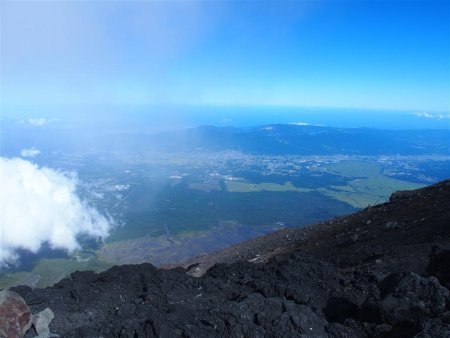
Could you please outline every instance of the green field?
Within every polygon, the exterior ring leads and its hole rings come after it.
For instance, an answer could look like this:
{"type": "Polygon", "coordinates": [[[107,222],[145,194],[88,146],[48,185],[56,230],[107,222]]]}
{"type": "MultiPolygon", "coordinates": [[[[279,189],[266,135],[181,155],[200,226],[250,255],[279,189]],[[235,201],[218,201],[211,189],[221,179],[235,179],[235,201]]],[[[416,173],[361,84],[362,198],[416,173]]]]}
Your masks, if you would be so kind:
{"type": "Polygon", "coordinates": [[[263,191],[278,192],[294,191],[297,192],[310,192],[314,190],[310,189],[302,188],[295,187],[292,183],[288,181],[283,184],[269,183],[261,183],[257,184],[240,181],[233,180],[229,180],[225,182],[226,188],[228,192],[240,192],[244,193],[251,192],[259,192],[263,191]]]}
{"type": "Polygon", "coordinates": [[[400,190],[411,190],[423,187],[425,185],[416,183],[404,181],[388,177],[383,175],[381,165],[374,163],[368,163],[349,161],[327,165],[326,169],[328,173],[349,177],[358,177],[351,181],[345,186],[334,186],[318,188],[317,191],[327,196],[349,204],[357,208],[363,208],[369,205],[373,205],[385,202],[393,192],[400,190]]]}

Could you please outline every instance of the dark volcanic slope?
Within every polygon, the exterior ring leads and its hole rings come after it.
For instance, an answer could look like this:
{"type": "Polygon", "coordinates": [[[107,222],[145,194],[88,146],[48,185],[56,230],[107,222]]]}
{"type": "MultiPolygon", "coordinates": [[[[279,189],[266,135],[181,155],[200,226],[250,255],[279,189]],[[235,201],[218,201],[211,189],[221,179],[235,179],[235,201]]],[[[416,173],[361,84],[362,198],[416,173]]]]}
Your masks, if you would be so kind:
{"type": "Polygon", "coordinates": [[[400,269],[410,269],[419,273],[423,273],[434,245],[448,245],[450,237],[450,179],[432,186],[413,191],[396,192],[392,195],[389,202],[364,209],[360,212],[326,221],[304,228],[285,229],[241,243],[217,252],[191,259],[183,265],[191,275],[200,276],[213,265],[219,263],[229,263],[239,260],[247,260],[253,262],[266,262],[270,257],[284,253],[303,252],[310,254],[319,259],[325,260],[342,269],[376,264],[378,271],[388,271],[400,269]]]}
{"type": "Polygon", "coordinates": [[[115,267],[103,273],[79,272],[50,288],[33,290],[25,287],[16,288],[25,298],[34,313],[50,306],[56,316],[50,327],[51,331],[66,337],[331,337],[450,337],[450,180],[413,192],[394,193],[390,202],[366,209],[356,214],[315,225],[307,229],[283,230],[192,261],[189,271],[199,273],[215,262],[233,262],[216,265],[199,278],[187,275],[184,269],[158,270],[150,264],[115,267]],[[246,260],[265,261],[259,265],[246,260]]]}

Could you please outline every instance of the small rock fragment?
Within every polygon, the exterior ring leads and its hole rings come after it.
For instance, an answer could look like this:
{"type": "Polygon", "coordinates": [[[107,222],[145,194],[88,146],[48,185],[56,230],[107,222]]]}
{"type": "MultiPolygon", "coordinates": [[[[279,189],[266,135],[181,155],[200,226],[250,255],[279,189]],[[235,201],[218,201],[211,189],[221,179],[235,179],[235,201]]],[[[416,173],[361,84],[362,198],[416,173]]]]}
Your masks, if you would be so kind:
{"type": "Polygon", "coordinates": [[[33,316],[33,325],[35,328],[37,333],[41,336],[49,335],[50,333],[49,325],[54,318],[54,315],[51,309],[47,308],[46,309],[40,312],[33,316]]]}
{"type": "Polygon", "coordinates": [[[384,226],[385,230],[392,230],[397,229],[401,227],[398,223],[397,221],[389,221],[387,222],[386,222],[384,226]]]}

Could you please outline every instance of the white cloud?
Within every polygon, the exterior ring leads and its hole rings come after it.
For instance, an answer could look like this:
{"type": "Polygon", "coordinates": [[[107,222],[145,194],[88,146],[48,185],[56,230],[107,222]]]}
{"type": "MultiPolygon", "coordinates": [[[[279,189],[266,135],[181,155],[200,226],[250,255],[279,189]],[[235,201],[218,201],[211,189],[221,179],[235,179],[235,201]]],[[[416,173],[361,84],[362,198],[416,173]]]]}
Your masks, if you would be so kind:
{"type": "Polygon", "coordinates": [[[37,149],[33,147],[32,148],[28,148],[24,149],[21,150],[21,156],[24,157],[34,157],[40,154],[41,153],[40,150],[37,149]]]}
{"type": "Polygon", "coordinates": [[[12,263],[18,259],[17,249],[24,249],[36,253],[46,241],[53,248],[64,249],[70,251],[80,248],[76,237],[80,235],[85,235],[99,239],[107,236],[110,228],[110,222],[95,209],[89,206],[76,195],[77,177],[73,174],[62,173],[52,169],[38,166],[28,161],[18,158],[8,158],[0,157],[0,266],[12,263]]]}
{"type": "Polygon", "coordinates": [[[289,125],[304,126],[317,126],[322,127],[325,125],[317,124],[311,124],[303,122],[291,122],[293,123],[289,123],[289,125]]]}
{"type": "Polygon", "coordinates": [[[436,119],[440,120],[445,119],[450,119],[450,114],[435,113],[421,112],[417,112],[413,115],[420,117],[431,119],[436,119]]]}
{"type": "Polygon", "coordinates": [[[311,125],[309,123],[301,122],[293,122],[288,124],[292,125],[303,126],[307,126],[311,125]]]}
{"type": "Polygon", "coordinates": [[[51,118],[53,119],[37,118],[30,118],[25,121],[24,122],[28,123],[34,126],[38,126],[38,127],[46,125],[57,121],[57,119],[51,118]]]}

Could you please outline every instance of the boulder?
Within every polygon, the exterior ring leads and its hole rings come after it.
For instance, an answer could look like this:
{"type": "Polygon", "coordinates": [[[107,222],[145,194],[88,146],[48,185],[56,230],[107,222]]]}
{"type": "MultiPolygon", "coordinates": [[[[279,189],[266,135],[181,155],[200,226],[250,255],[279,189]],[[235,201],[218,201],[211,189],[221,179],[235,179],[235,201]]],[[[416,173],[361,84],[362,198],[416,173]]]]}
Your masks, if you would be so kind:
{"type": "Polygon", "coordinates": [[[435,277],[422,277],[415,273],[400,273],[392,274],[385,278],[380,284],[380,290],[381,300],[380,305],[384,318],[388,323],[393,324],[402,322],[419,323],[428,317],[435,317],[445,312],[447,300],[449,296],[449,291],[439,283],[435,277]]]}
{"type": "Polygon", "coordinates": [[[426,271],[430,275],[435,276],[440,282],[443,285],[447,288],[450,288],[450,250],[439,250],[439,248],[436,248],[434,253],[432,254],[428,265],[426,271]]]}
{"type": "Polygon", "coordinates": [[[19,337],[23,337],[26,332],[28,331],[32,324],[32,316],[28,306],[22,297],[18,293],[8,290],[0,291],[0,338],[19,337]]]}

